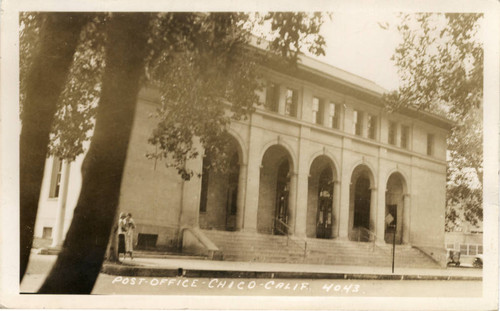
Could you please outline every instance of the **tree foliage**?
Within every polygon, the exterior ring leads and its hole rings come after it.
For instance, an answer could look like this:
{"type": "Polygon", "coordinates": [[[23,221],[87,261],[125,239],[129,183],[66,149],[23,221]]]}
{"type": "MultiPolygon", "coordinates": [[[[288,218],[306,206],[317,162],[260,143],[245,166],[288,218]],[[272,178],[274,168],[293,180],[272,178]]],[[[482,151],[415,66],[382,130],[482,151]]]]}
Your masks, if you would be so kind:
{"type": "Polygon", "coordinates": [[[474,224],[482,220],[482,139],[483,135],[482,118],[483,76],[483,46],[479,38],[482,14],[447,13],[447,14],[422,13],[418,14],[402,14],[398,30],[402,37],[402,41],[397,48],[392,58],[398,68],[401,84],[398,90],[384,96],[389,110],[396,110],[403,106],[432,112],[443,116],[455,122],[448,140],[449,156],[447,174],[447,211],[448,229],[461,218],[474,224]]]}
{"type": "MultiPolygon", "coordinates": [[[[104,50],[105,36],[104,27],[106,19],[106,14],[89,14],[89,21],[82,30],[79,36],[78,45],[74,54],[63,92],[58,97],[56,114],[52,126],[48,154],[71,161],[84,152],[84,143],[90,139],[94,122],[95,108],[100,94],[102,73],[105,67],[103,54],[104,50]]],[[[37,48],[40,40],[40,28],[46,15],[36,12],[22,12],[20,16],[20,76],[21,80],[20,87],[20,96],[21,118],[26,96],[26,83],[27,71],[30,67],[33,55],[37,48]]]]}
{"type": "MultiPolygon", "coordinates": [[[[123,171],[141,78],[146,67],[152,82],[158,85],[162,94],[162,107],[158,110],[159,124],[150,141],[161,147],[161,153],[152,156],[170,157],[184,179],[189,179],[194,173],[184,169],[185,161],[199,154],[192,144],[193,137],[199,137],[202,146],[210,152],[216,150],[224,160],[223,138],[230,120],[244,118],[252,112],[256,103],[257,77],[257,63],[247,44],[250,36],[248,25],[253,23],[245,13],[163,13],[159,14],[115,13],[102,15],[74,13],[29,13],[21,17],[21,97],[23,129],[21,135],[21,278],[24,273],[29,256],[43,170],[43,160],[48,151],[49,137],[52,154],[70,159],[82,152],[82,144],[88,137],[95,112],[95,129],[91,137],[92,143],[82,167],[82,188],[62,250],[50,274],[41,288],[39,293],[90,293],[99,272],[117,208],[123,171]]],[[[323,41],[319,35],[319,25],[314,21],[309,28],[290,28],[287,33],[300,32],[290,42],[299,42],[310,35],[318,39],[304,45],[321,54],[323,41]]],[[[282,54],[288,48],[295,52],[282,55],[299,55],[301,44],[293,44],[281,49],[282,54]]],[[[293,13],[295,21],[302,23],[307,16],[303,13],[293,13]]],[[[279,13],[272,13],[265,18],[272,18],[279,13]]]]}
{"type": "Polygon", "coordinates": [[[159,122],[149,142],[158,147],[156,151],[148,154],[149,158],[164,159],[167,166],[175,167],[183,179],[189,180],[194,174],[201,174],[186,168],[186,161],[195,158],[202,152],[193,143],[196,136],[206,153],[210,153],[208,167],[215,170],[226,171],[230,158],[227,149],[227,129],[231,121],[247,118],[258,102],[256,92],[260,87],[258,65],[265,58],[280,54],[280,60],[296,63],[303,47],[316,54],[324,54],[324,40],[319,31],[323,20],[321,14],[291,13],[275,12],[263,15],[252,15],[241,13],[211,13],[207,14],[187,13],[174,13],[162,14],[156,19],[152,40],[153,51],[151,59],[148,63],[151,81],[160,88],[162,105],[157,114],[159,122]],[[269,54],[263,54],[249,46],[252,35],[252,25],[270,23],[274,36],[269,45],[269,54]]]}

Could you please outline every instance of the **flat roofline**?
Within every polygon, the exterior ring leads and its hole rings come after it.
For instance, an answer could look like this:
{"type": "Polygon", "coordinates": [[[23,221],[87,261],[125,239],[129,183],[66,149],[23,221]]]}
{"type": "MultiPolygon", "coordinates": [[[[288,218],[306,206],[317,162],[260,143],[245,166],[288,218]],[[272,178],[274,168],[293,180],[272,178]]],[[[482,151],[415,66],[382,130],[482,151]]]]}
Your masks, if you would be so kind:
{"type": "MultiPolygon", "coordinates": [[[[333,82],[339,83],[357,92],[362,92],[369,96],[376,98],[378,100],[371,103],[383,107],[382,96],[389,91],[370,80],[358,75],[349,72],[304,54],[299,54],[297,68],[307,71],[311,74],[318,76],[320,78],[327,79],[333,82]]],[[[412,108],[402,108],[396,112],[431,123],[449,131],[456,123],[436,114],[429,112],[412,108]]],[[[263,51],[267,50],[266,44],[270,44],[268,41],[252,36],[249,45],[259,50],[263,51]]]]}

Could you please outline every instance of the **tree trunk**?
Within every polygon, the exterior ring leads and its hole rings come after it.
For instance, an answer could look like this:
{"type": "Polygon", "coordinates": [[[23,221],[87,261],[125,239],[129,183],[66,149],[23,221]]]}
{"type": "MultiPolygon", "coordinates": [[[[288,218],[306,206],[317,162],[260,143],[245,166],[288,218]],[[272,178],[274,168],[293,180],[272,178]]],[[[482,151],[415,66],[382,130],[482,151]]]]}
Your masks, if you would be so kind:
{"type": "Polygon", "coordinates": [[[120,188],[139,89],[139,82],[143,69],[147,43],[147,29],[150,15],[146,13],[114,13],[107,28],[106,63],[101,97],[97,110],[95,128],[90,147],[82,167],[82,187],[73,218],[61,251],[55,264],[49,275],[40,289],[38,293],[83,294],[90,293],[101,268],[119,201],[120,188]]]}
{"type": "Polygon", "coordinates": [[[24,276],[28,262],[33,240],[34,228],[38,206],[44,166],[46,158],[50,131],[57,105],[57,101],[64,87],[78,41],[80,32],[87,19],[87,15],[79,13],[40,13],[40,18],[45,18],[40,33],[40,45],[33,58],[33,64],[25,81],[27,91],[25,104],[23,108],[22,123],[22,129],[20,137],[20,280],[24,276]]]}

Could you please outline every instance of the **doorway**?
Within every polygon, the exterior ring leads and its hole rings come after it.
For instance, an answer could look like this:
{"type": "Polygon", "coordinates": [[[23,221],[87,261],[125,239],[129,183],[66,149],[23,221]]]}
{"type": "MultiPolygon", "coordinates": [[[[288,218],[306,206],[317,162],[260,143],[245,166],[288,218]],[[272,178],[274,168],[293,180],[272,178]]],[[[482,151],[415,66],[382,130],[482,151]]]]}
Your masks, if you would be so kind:
{"type": "Polygon", "coordinates": [[[326,167],[321,173],[319,183],[318,201],[318,205],[316,227],[316,238],[329,239],[332,237],[333,215],[333,187],[331,169],[326,167]]]}
{"type": "Polygon", "coordinates": [[[277,191],[276,189],[277,196],[275,210],[275,221],[273,231],[274,235],[286,235],[288,232],[286,225],[288,222],[288,209],[290,180],[289,177],[289,165],[287,160],[283,160],[278,170],[277,183],[277,191]]]}

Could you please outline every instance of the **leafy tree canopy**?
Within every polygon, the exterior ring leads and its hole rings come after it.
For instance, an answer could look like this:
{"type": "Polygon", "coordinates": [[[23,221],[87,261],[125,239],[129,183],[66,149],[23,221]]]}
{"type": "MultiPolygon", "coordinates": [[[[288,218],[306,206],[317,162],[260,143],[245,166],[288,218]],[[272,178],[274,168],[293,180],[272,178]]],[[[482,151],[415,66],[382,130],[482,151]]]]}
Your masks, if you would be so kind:
{"type": "MultiPolygon", "coordinates": [[[[80,34],[80,38],[63,92],[59,97],[57,105],[57,110],[50,135],[49,154],[64,159],[72,161],[79,155],[84,152],[84,143],[91,138],[94,120],[95,110],[100,94],[102,74],[105,67],[104,56],[105,33],[104,29],[106,14],[92,14],[92,17],[80,34]]],[[[22,108],[26,99],[26,82],[27,74],[32,62],[32,56],[38,45],[40,29],[47,15],[34,12],[25,12],[20,14],[20,25],[21,29],[20,40],[20,96],[21,118],[22,119],[22,108]]]]}
{"type": "MultiPolygon", "coordinates": [[[[187,160],[197,157],[202,152],[192,145],[196,136],[205,151],[214,154],[209,164],[211,168],[224,171],[227,167],[227,128],[232,120],[246,119],[253,110],[258,99],[255,92],[260,88],[258,64],[266,58],[279,56],[279,60],[295,64],[303,51],[318,55],[324,55],[324,38],[318,33],[326,16],[320,13],[274,12],[264,14],[235,12],[231,13],[193,13],[156,13],[151,19],[148,44],[149,52],[146,61],[146,75],[142,82],[152,84],[159,88],[161,95],[161,105],[156,114],[157,126],[148,142],[158,147],[156,152],[147,154],[148,158],[164,160],[167,166],[176,168],[183,179],[189,179],[195,174],[202,173],[187,170],[185,165],[187,160]],[[264,54],[250,47],[250,40],[256,36],[269,42],[268,50],[264,54]],[[268,32],[259,34],[255,29],[264,27],[268,32]]],[[[59,99],[56,117],[52,130],[49,153],[62,158],[73,159],[84,151],[84,142],[92,136],[93,118],[100,93],[102,74],[105,67],[104,57],[105,33],[104,28],[110,14],[95,14],[82,32],[65,88],[59,99]]],[[[21,108],[24,99],[23,79],[29,66],[32,52],[36,47],[42,17],[37,13],[21,13],[21,108]]]]}
{"type": "Polygon", "coordinates": [[[392,58],[398,68],[401,84],[398,90],[385,95],[387,107],[391,112],[404,106],[432,112],[443,116],[455,122],[448,140],[449,155],[447,174],[447,229],[451,229],[461,218],[474,224],[482,220],[482,165],[483,161],[482,144],[483,54],[483,47],[479,36],[481,28],[482,14],[450,14],[421,13],[419,14],[402,14],[400,23],[397,28],[403,38],[392,58]]]}
{"type": "Polygon", "coordinates": [[[175,167],[183,178],[188,180],[195,174],[201,174],[186,168],[186,161],[198,156],[200,152],[193,144],[195,136],[199,140],[206,153],[213,155],[206,158],[211,169],[226,171],[230,160],[227,150],[227,128],[231,121],[247,118],[258,102],[256,92],[260,87],[258,65],[265,58],[279,55],[281,60],[296,63],[301,50],[305,48],[312,53],[323,54],[324,39],[318,34],[324,17],[318,13],[287,13],[275,12],[263,15],[239,13],[215,13],[207,14],[185,13],[181,14],[175,13],[161,14],[154,22],[152,41],[152,56],[148,63],[148,71],[152,82],[160,87],[162,107],[158,111],[157,116],[160,121],[149,142],[157,146],[157,152],[147,154],[149,158],[164,159],[167,166],[175,167]],[[254,27],[267,24],[270,28],[272,37],[269,46],[268,54],[262,54],[249,46],[254,32],[254,27]]]}

